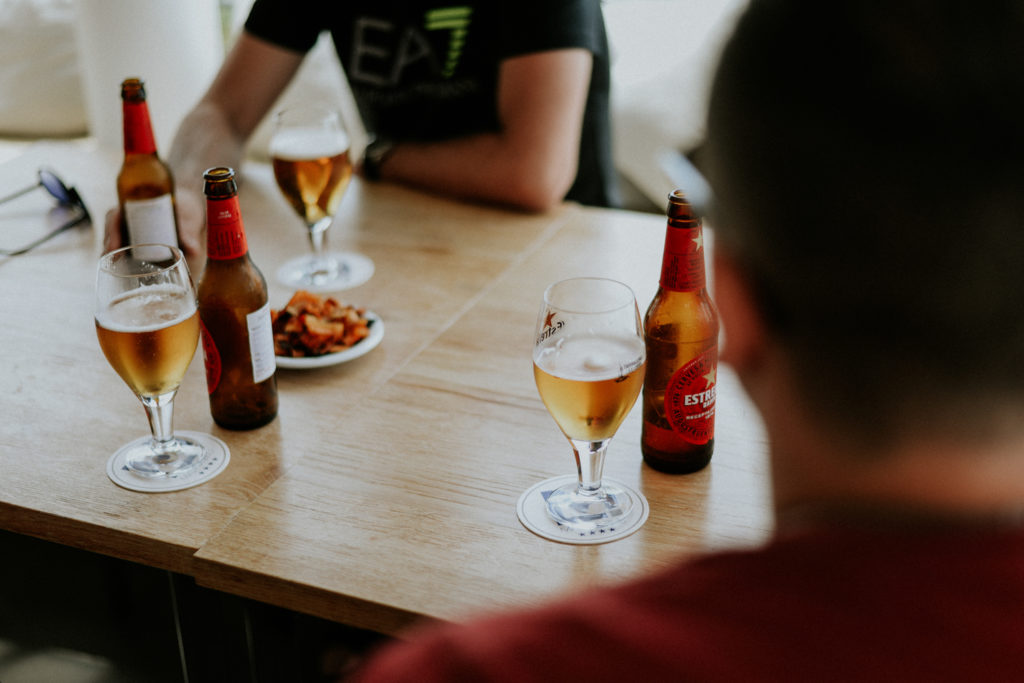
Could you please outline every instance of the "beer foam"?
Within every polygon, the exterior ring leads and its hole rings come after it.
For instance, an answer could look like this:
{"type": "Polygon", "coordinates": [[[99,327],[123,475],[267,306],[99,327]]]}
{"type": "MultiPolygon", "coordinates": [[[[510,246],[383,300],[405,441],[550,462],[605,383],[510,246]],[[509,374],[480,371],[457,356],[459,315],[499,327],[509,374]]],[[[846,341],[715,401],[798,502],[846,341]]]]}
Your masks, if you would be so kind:
{"type": "Polygon", "coordinates": [[[588,381],[598,381],[617,378],[622,374],[622,369],[635,364],[637,360],[643,356],[643,341],[638,337],[596,336],[594,337],[563,338],[556,344],[550,344],[540,350],[535,360],[538,366],[547,373],[561,378],[588,381]]]}
{"type": "Polygon", "coordinates": [[[190,291],[168,285],[158,285],[133,290],[112,300],[102,309],[96,312],[96,322],[106,329],[119,332],[147,332],[166,328],[183,321],[194,315],[197,309],[195,300],[190,291]]]}
{"type": "Polygon", "coordinates": [[[335,156],[346,152],[349,148],[349,140],[344,131],[329,131],[314,127],[306,128],[290,128],[277,132],[272,139],[270,145],[270,152],[272,156],[284,160],[300,161],[335,156]]]}
{"type": "Polygon", "coordinates": [[[610,355],[599,353],[594,353],[584,357],[581,361],[581,365],[584,370],[591,371],[596,371],[605,370],[617,367],[610,355]]]}

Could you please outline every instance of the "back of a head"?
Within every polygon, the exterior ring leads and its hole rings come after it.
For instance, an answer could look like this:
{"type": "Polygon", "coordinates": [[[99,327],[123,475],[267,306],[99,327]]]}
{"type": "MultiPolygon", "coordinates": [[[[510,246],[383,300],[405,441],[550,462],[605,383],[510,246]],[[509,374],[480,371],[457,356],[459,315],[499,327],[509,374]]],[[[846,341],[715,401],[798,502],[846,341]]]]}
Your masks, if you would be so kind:
{"type": "Polygon", "coordinates": [[[1024,404],[1024,201],[1024,6],[1017,0],[753,0],[723,55],[713,90],[708,125],[708,171],[715,194],[714,224],[721,239],[750,272],[774,331],[787,346],[809,404],[851,436],[886,438],[908,431],[937,428],[959,433],[988,429],[1024,404]]]}

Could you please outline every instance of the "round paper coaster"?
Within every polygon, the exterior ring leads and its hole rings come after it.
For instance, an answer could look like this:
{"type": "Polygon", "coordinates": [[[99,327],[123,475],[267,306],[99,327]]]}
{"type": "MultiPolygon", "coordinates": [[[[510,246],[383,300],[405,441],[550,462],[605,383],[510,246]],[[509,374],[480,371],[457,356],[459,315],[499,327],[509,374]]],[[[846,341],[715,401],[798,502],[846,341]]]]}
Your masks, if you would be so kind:
{"type": "Polygon", "coordinates": [[[150,436],[141,437],[120,448],[107,462],[107,475],[114,483],[124,488],[141,492],[168,492],[181,490],[201,484],[214,478],[226,468],[230,459],[230,452],[225,443],[213,435],[191,431],[177,430],[175,433],[192,439],[201,443],[207,450],[208,454],[198,466],[180,475],[148,477],[136,474],[126,467],[124,459],[128,448],[136,444],[149,442],[150,436]]]}
{"type": "Polygon", "coordinates": [[[332,256],[344,263],[346,267],[336,280],[322,284],[313,283],[304,281],[302,274],[304,269],[304,264],[309,260],[308,256],[296,257],[284,263],[277,271],[278,280],[287,286],[317,293],[328,293],[353,288],[365,283],[372,277],[375,271],[375,266],[373,261],[365,255],[353,252],[328,252],[325,256],[332,256]]]}
{"type": "Polygon", "coordinates": [[[546,500],[552,491],[565,484],[577,480],[576,475],[564,475],[540,482],[523,493],[517,503],[517,515],[522,524],[532,532],[546,539],[569,544],[595,544],[606,543],[626,537],[638,530],[646,521],[649,515],[649,503],[643,494],[617,481],[605,478],[605,482],[613,484],[632,500],[632,508],[623,518],[614,524],[594,531],[583,533],[571,529],[557,522],[548,515],[546,500]]]}

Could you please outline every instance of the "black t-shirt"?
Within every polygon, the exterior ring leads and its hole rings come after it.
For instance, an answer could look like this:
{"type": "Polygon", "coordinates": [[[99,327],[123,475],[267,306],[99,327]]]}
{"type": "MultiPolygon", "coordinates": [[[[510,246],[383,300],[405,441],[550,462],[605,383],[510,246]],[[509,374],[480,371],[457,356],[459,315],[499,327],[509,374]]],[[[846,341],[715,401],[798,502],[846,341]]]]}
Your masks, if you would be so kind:
{"type": "Polygon", "coordinates": [[[393,140],[437,141],[497,129],[497,82],[500,63],[506,58],[553,49],[581,47],[592,52],[594,60],[582,130],[578,175],[566,198],[590,205],[613,206],[617,203],[610,139],[608,46],[599,0],[523,0],[513,3],[485,0],[452,5],[425,0],[378,0],[374,2],[256,0],[246,23],[248,33],[288,49],[305,52],[314,45],[321,31],[330,31],[366,127],[371,133],[393,140]]]}

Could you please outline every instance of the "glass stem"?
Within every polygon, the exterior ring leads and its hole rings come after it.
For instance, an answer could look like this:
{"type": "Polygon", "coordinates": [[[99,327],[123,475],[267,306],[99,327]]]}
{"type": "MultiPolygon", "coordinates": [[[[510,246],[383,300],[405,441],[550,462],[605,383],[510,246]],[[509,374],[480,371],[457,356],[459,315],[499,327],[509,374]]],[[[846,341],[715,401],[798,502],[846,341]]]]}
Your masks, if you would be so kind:
{"type": "Polygon", "coordinates": [[[327,230],[332,222],[332,218],[328,216],[320,219],[308,226],[309,237],[312,250],[314,255],[318,260],[322,259],[326,245],[326,236],[327,230]]]}
{"type": "Polygon", "coordinates": [[[173,434],[173,400],[176,393],[176,390],[157,396],[144,396],[140,397],[149,421],[152,438],[151,445],[155,453],[167,459],[176,455],[178,449],[173,434]]]}
{"type": "Polygon", "coordinates": [[[607,439],[596,441],[571,440],[576,460],[578,475],[578,484],[577,493],[581,495],[595,495],[600,491],[601,485],[603,468],[606,451],[611,439],[607,439]]]}

